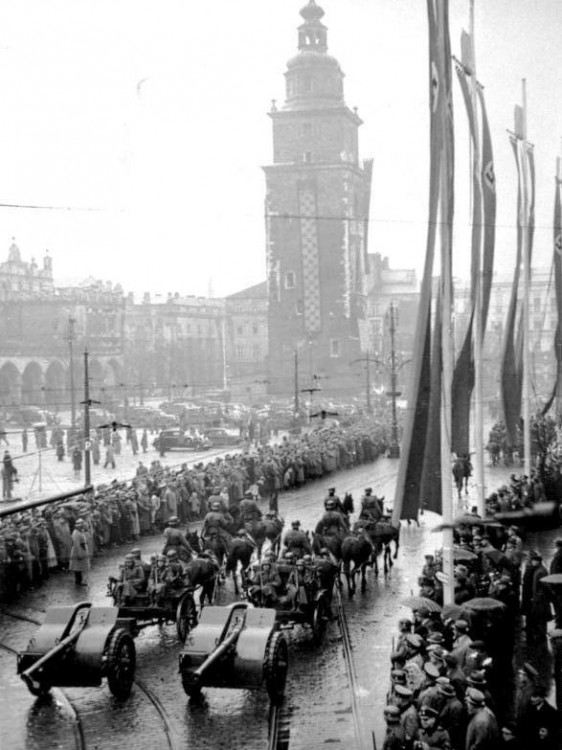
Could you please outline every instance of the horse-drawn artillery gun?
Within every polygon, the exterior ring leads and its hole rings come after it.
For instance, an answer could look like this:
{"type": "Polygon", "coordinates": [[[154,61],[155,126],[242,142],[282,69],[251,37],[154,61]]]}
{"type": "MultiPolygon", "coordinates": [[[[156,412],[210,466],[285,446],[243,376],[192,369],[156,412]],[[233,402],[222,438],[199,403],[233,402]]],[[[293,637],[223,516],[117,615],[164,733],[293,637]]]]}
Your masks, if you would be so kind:
{"type": "Polygon", "coordinates": [[[299,560],[296,565],[289,564],[289,573],[285,582],[275,575],[271,578],[263,569],[263,563],[253,583],[248,589],[248,598],[255,606],[268,608],[275,611],[275,624],[281,630],[291,630],[298,626],[311,631],[315,645],[319,645],[323,639],[330,616],[331,592],[336,580],[338,568],[330,562],[325,562],[330,571],[320,571],[318,566],[325,563],[314,564],[307,566],[299,560]]]}
{"type": "Polygon", "coordinates": [[[22,678],[33,695],[40,696],[47,694],[52,687],[80,687],[101,686],[104,677],[112,694],[119,699],[128,698],[134,679],[136,655],[133,637],[127,628],[127,624],[120,621],[118,609],[111,607],[97,607],[86,601],[73,606],[51,607],[47,610],[44,623],[30,641],[26,650],[17,655],[17,672],[22,678]]]}
{"type": "Polygon", "coordinates": [[[179,588],[170,588],[163,591],[156,599],[148,592],[135,592],[134,596],[130,596],[124,599],[119,588],[119,582],[111,577],[108,583],[107,595],[111,597],[117,610],[120,622],[125,622],[129,631],[135,638],[142,629],[154,625],[175,623],[178,637],[184,643],[188,634],[197,622],[197,608],[194,596],[194,587],[190,585],[184,585],[179,588]]]}
{"type": "Polygon", "coordinates": [[[186,645],[179,658],[179,666],[183,687],[188,696],[195,698],[199,696],[203,687],[258,689],[264,685],[273,704],[283,699],[288,666],[288,647],[283,634],[276,628],[276,614],[273,609],[257,608],[247,602],[237,602],[226,607],[209,606],[204,609],[198,624],[189,635],[186,645]]]}

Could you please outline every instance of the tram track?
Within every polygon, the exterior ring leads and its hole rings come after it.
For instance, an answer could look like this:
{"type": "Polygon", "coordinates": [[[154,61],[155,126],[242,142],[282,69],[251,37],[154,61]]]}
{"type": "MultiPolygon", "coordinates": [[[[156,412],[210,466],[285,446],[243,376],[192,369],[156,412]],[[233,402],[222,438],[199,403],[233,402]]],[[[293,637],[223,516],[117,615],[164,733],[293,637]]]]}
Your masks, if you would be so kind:
{"type": "MultiPolygon", "coordinates": [[[[61,688],[54,687],[51,691],[53,697],[65,710],[71,721],[72,730],[74,737],[76,750],[86,750],[90,747],[98,748],[98,739],[95,735],[88,742],[88,737],[91,733],[87,721],[83,720],[76,706],[76,701],[69,696],[67,691],[61,688]]],[[[133,681],[133,685],[142,697],[142,701],[146,701],[151,705],[158,717],[165,737],[167,750],[180,750],[183,746],[171,719],[159,698],[142,679],[135,677],[133,681]]],[[[29,615],[0,608],[0,615],[22,622],[30,623],[35,626],[40,626],[44,623],[38,619],[29,615]]],[[[8,654],[13,658],[17,658],[19,650],[5,643],[0,642],[0,650],[8,654]]],[[[37,615],[45,613],[37,610],[37,615]]],[[[159,743],[158,747],[164,747],[164,744],[159,743]]]]}
{"type": "Polygon", "coordinates": [[[349,627],[347,617],[343,603],[340,585],[335,588],[333,600],[336,606],[338,626],[341,634],[345,665],[349,682],[349,686],[352,718],[356,740],[357,750],[366,750],[366,746],[363,738],[363,733],[361,717],[358,700],[359,685],[353,657],[353,652],[349,627]]]}

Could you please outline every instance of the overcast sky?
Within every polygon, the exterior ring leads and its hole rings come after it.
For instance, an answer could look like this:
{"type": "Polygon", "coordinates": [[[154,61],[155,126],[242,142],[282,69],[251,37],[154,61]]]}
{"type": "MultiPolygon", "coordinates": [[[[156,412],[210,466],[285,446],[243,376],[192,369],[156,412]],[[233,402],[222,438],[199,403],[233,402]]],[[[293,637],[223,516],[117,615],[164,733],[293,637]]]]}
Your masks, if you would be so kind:
{"type": "MultiPolygon", "coordinates": [[[[216,296],[231,293],[265,278],[263,205],[265,180],[260,167],[272,161],[271,124],[266,114],[272,98],[283,104],[286,61],[295,53],[302,0],[92,0],[13,0],[0,6],[0,199],[2,203],[97,209],[60,211],[0,208],[0,259],[4,260],[13,235],[26,260],[50,250],[57,280],[90,276],[122,283],[126,290],[206,294],[211,278],[216,296]]],[[[370,249],[388,256],[392,267],[423,267],[428,176],[427,29],[425,0],[323,0],[330,52],[344,69],[346,102],[365,120],[360,132],[361,157],[374,157],[370,249]]],[[[554,169],[562,132],[562,12],[559,0],[476,0],[476,48],[478,76],[485,87],[495,153],[498,194],[498,249],[500,269],[509,270],[513,260],[516,173],[505,129],[513,127],[513,105],[521,100],[521,78],[528,80],[528,138],[536,145],[537,174],[536,262],[550,264],[554,169]]],[[[468,275],[469,216],[466,118],[457,85],[454,100],[457,143],[456,275],[468,275]]],[[[451,1],[452,51],[460,56],[460,31],[469,24],[469,0],[451,1]]]]}

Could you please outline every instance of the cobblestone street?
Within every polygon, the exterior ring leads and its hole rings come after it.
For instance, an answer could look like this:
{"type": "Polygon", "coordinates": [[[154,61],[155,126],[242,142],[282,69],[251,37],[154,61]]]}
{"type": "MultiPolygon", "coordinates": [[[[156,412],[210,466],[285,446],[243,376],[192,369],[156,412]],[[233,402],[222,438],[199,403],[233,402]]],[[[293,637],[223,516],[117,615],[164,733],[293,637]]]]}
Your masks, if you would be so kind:
{"type": "MultiPolygon", "coordinates": [[[[107,688],[69,689],[53,691],[53,699],[45,704],[35,701],[15,673],[15,655],[0,649],[1,686],[0,691],[1,748],[28,750],[73,747],[78,718],[88,749],[133,748],[137,750],[168,746],[194,750],[216,748],[242,748],[259,750],[267,746],[268,700],[266,692],[206,689],[203,703],[191,704],[184,694],[178,674],[178,655],[181,649],[173,626],[146,628],[136,640],[138,681],[128,702],[121,704],[112,698],[107,688]]],[[[429,512],[422,517],[420,526],[402,524],[400,554],[388,578],[369,571],[367,591],[350,600],[344,590],[343,599],[350,632],[356,678],[355,699],[360,715],[359,727],[364,747],[371,747],[373,730],[380,748],[384,732],[382,710],[388,685],[389,656],[398,617],[408,614],[400,600],[416,589],[423,554],[441,545],[440,535],[430,533],[439,519],[429,512]]],[[[291,636],[290,664],[285,706],[290,722],[290,750],[330,746],[356,748],[350,689],[337,621],[330,622],[324,643],[314,650],[307,634],[297,627],[291,636]]],[[[297,517],[305,529],[313,529],[322,513],[322,500],[329,486],[336,486],[338,492],[352,491],[356,504],[365,486],[372,486],[377,494],[392,498],[398,461],[383,459],[374,464],[361,466],[280,496],[280,511],[287,525],[297,517]]],[[[77,591],[69,574],[58,574],[24,600],[10,605],[9,613],[40,620],[48,605],[73,603],[85,599],[107,605],[106,590],[107,576],[115,571],[125,549],[112,550],[96,558],[87,589],[77,591]]],[[[0,643],[16,651],[25,647],[37,626],[3,613],[0,617],[0,643]]],[[[144,558],[162,547],[159,537],[145,537],[140,542],[144,558]]],[[[506,479],[506,469],[489,470],[488,485],[495,486],[506,479]]],[[[219,604],[233,599],[229,580],[219,596],[219,604]]],[[[548,557],[551,535],[545,535],[539,543],[548,557]]]]}

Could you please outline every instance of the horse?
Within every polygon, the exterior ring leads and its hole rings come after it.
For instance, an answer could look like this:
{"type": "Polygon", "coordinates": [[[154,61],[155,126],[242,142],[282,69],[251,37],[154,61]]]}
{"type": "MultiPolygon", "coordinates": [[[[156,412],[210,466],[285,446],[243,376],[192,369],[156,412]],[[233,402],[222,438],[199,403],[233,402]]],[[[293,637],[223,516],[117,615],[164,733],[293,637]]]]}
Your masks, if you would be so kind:
{"type": "Polygon", "coordinates": [[[341,549],[344,536],[340,534],[332,534],[328,535],[316,533],[313,532],[312,548],[315,555],[319,555],[322,548],[327,548],[338,562],[341,560],[341,549]]]}
{"type": "Polygon", "coordinates": [[[343,511],[347,519],[354,511],[354,504],[352,494],[346,491],[344,498],[342,502],[343,511]]]}
{"type": "Polygon", "coordinates": [[[217,561],[204,556],[193,559],[185,566],[185,580],[194,588],[201,586],[200,602],[201,608],[205,603],[206,599],[210,605],[213,603],[215,591],[220,572],[220,569],[217,561]]]}
{"type": "Polygon", "coordinates": [[[458,493],[458,497],[460,500],[462,490],[464,484],[465,494],[468,494],[468,480],[471,475],[472,477],[472,466],[469,455],[459,454],[453,463],[452,472],[458,493]]]}
{"type": "Polygon", "coordinates": [[[258,559],[261,559],[264,544],[268,542],[269,548],[277,554],[280,548],[281,536],[284,525],[284,519],[278,515],[274,517],[267,517],[261,520],[255,520],[245,523],[244,528],[251,540],[255,543],[258,559]]]}
{"type": "Polygon", "coordinates": [[[349,598],[353,596],[356,590],[355,577],[359,572],[361,575],[361,591],[364,592],[366,588],[366,567],[372,563],[374,556],[375,548],[364,526],[360,524],[355,523],[351,534],[345,537],[342,542],[341,549],[343,568],[343,572],[347,581],[349,598]],[[353,563],[353,569],[351,569],[351,563],[353,563]]]}
{"type": "Polygon", "coordinates": [[[247,589],[247,571],[250,565],[252,556],[256,548],[252,541],[243,537],[234,537],[229,545],[225,571],[226,576],[232,574],[234,589],[236,596],[240,593],[237,574],[238,570],[238,563],[240,563],[241,584],[244,591],[247,589]]]}
{"type": "Polygon", "coordinates": [[[374,553],[373,558],[375,575],[378,576],[379,572],[378,565],[378,558],[379,554],[383,553],[384,574],[387,575],[393,565],[393,559],[397,558],[399,547],[400,525],[395,526],[391,522],[389,517],[385,516],[381,520],[374,522],[364,519],[360,519],[355,525],[363,525],[369,536],[374,546],[374,553]],[[392,555],[391,542],[395,542],[395,548],[394,555],[392,555]]]}

